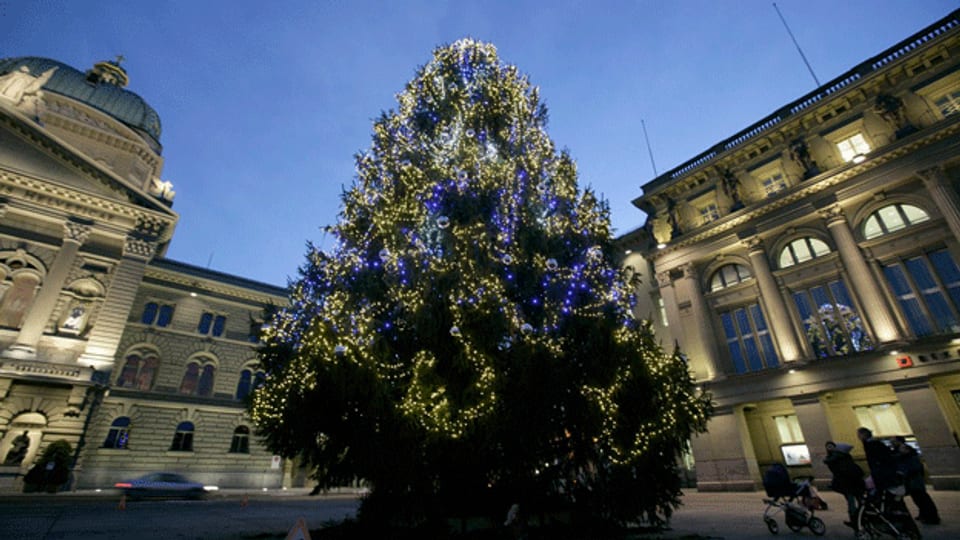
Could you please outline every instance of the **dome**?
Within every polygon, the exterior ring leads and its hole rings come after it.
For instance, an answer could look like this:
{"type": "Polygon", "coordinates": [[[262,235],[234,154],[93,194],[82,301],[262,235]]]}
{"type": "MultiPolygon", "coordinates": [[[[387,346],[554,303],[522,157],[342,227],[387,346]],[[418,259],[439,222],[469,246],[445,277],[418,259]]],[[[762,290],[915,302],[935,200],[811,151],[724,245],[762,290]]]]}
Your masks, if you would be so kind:
{"type": "Polygon", "coordinates": [[[149,136],[158,148],[161,131],[160,115],[137,94],[121,88],[127,83],[126,73],[117,62],[101,62],[86,74],[70,66],[55,60],[39,57],[0,58],[0,75],[15,71],[25,66],[34,75],[38,75],[51,68],[58,68],[44,85],[42,89],[78,100],[109,115],[140,133],[149,136]]]}

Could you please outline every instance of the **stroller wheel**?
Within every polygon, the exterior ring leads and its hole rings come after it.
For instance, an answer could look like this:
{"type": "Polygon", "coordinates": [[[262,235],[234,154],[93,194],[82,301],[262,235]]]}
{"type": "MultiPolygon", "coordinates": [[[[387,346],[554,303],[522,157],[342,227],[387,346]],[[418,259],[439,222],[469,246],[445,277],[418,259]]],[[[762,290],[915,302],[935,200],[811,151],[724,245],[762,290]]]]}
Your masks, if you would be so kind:
{"type": "Polygon", "coordinates": [[[775,519],[769,517],[765,517],[764,520],[769,530],[773,534],[778,534],[779,530],[779,526],[775,519]]]}
{"type": "Polygon", "coordinates": [[[808,526],[813,533],[818,536],[821,536],[825,534],[826,530],[825,524],[820,518],[816,517],[811,517],[808,522],[808,526]]]}
{"type": "Polygon", "coordinates": [[[787,521],[787,525],[790,530],[794,532],[799,532],[803,529],[804,525],[804,524],[800,523],[796,523],[792,522],[788,519],[787,521]]]}

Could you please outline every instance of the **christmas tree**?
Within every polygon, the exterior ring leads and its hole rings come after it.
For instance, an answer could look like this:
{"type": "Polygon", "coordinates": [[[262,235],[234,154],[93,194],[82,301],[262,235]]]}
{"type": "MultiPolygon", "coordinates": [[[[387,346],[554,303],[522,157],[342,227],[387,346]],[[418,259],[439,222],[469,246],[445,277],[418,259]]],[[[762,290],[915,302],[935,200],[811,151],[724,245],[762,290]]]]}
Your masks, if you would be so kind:
{"type": "Polygon", "coordinates": [[[693,432],[703,431],[710,407],[708,397],[697,394],[682,355],[663,353],[646,322],[632,316],[636,278],[616,266],[607,205],[588,189],[579,189],[575,164],[566,152],[558,152],[546,132],[547,112],[538,91],[516,67],[501,63],[492,45],[466,39],[438,49],[397,98],[399,106],[374,122],[372,148],[356,157],[356,181],[343,195],[338,224],[329,229],[338,242],[328,253],[312,247],[293,287],[290,306],[276,314],[267,330],[261,360],[269,376],[251,400],[251,414],[268,448],[287,456],[298,456],[317,470],[317,479],[330,486],[357,477],[372,485],[371,506],[378,495],[410,513],[504,512],[514,501],[532,508],[575,502],[579,509],[624,521],[671,512],[680,491],[674,463],[693,432]],[[398,499],[419,500],[417,509],[398,503],[398,499]]]}

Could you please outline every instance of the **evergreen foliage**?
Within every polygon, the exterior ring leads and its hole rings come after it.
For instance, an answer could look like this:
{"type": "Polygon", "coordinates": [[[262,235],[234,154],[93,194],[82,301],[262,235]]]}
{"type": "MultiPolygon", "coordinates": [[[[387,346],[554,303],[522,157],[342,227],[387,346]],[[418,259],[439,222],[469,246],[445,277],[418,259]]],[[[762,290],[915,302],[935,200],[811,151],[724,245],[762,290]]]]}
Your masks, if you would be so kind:
{"type": "Polygon", "coordinates": [[[675,463],[692,433],[703,430],[710,411],[709,396],[697,394],[682,355],[663,352],[647,323],[632,316],[637,277],[616,267],[607,205],[590,190],[578,188],[575,163],[566,152],[558,152],[546,133],[547,113],[537,91],[515,67],[501,63],[493,46],[467,39],[439,49],[397,98],[399,106],[374,122],[372,148],[356,157],[357,173],[353,186],[343,194],[341,217],[331,231],[339,243],[328,253],[311,246],[287,308],[278,312],[266,332],[260,361],[268,374],[265,385],[254,392],[249,408],[259,433],[274,452],[303,458],[326,486],[361,477],[373,486],[360,517],[390,515],[413,522],[433,515],[502,515],[518,501],[526,512],[566,505],[593,516],[628,521],[670,513],[680,492],[675,463]]]}

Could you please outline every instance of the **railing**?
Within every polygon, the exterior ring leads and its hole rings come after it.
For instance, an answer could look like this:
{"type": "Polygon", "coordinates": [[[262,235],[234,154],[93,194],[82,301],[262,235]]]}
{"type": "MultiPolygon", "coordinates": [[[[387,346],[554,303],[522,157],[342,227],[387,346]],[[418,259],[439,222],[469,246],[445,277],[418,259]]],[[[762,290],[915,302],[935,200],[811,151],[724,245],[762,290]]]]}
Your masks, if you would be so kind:
{"type": "Polygon", "coordinates": [[[716,157],[720,152],[732,149],[754,138],[779,124],[786,119],[820,102],[829,96],[842,90],[866,76],[881,69],[952,30],[960,25],[960,9],[952,12],[946,17],[904,40],[885,51],[863,62],[836,78],[782,108],[690,160],[648,182],[643,188],[645,192],[684,175],[716,157]]]}

